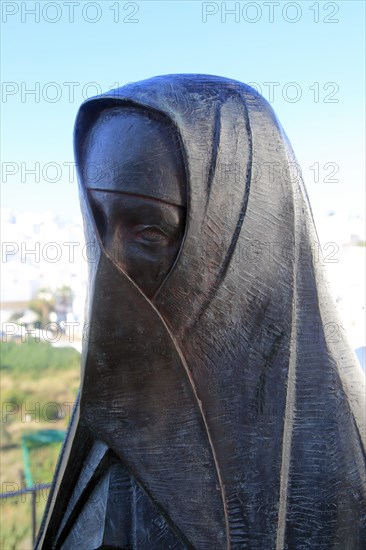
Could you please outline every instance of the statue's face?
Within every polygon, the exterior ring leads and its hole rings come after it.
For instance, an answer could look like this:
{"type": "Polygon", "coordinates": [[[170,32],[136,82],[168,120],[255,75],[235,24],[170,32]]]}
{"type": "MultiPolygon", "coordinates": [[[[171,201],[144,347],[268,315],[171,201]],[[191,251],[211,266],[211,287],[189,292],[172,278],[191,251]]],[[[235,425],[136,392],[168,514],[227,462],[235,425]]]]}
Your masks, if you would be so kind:
{"type": "Polygon", "coordinates": [[[94,174],[89,180],[86,169],[85,183],[89,190],[92,208],[99,233],[104,246],[117,263],[134,281],[149,298],[153,297],[169,271],[178,253],[183,236],[185,221],[185,177],[182,157],[168,129],[160,122],[149,120],[135,114],[121,114],[107,119],[99,123],[93,131],[86,146],[85,161],[95,167],[94,174]],[[181,204],[170,204],[169,200],[181,204]]]}

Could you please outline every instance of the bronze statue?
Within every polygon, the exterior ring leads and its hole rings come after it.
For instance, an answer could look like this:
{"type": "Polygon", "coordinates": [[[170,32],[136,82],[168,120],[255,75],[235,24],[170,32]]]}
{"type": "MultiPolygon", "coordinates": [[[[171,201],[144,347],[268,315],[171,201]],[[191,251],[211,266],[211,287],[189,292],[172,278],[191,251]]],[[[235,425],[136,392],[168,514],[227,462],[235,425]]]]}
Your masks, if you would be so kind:
{"type": "Polygon", "coordinates": [[[190,74],[161,76],[126,86],[87,101],[80,107],[75,128],[75,149],[86,238],[98,253],[90,264],[88,311],[89,336],[83,350],[80,395],[63,449],[36,547],[88,550],[98,548],[232,550],[361,549],[366,539],[365,409],[365,380],[354,356],[337,331],[329,337],[329,326],[337,326],[337,316],[323,279],[322,266],[313,249],[317,239],[302,179],[293,169],[295,160],[291,147],[270,105],[256,92],[244,84],[220,77],[190,74]]]}

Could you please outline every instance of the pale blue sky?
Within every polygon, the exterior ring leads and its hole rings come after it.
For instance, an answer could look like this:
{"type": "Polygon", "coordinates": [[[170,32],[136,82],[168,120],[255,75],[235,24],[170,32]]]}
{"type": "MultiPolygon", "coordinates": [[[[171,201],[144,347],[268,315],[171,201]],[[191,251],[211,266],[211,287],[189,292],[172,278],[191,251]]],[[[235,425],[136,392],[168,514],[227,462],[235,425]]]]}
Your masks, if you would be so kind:
{"type": "MultiPolygon", "coordinates": [[[[104,91],[114,86],[160,74],[190,72],[216,74],[260,85],[264,96],[269,99],[267,82],[278,82],[272,104],[291,141],[303,171],[315,212],[333,209],[357,213],[363,209],[364,183],[364,28],[364,1],[312,2],[234,2],[166,1],[122,2],[105,0],[98,2],[74,1],[74,22],[70,22],[70,2],[2,2],[2,161],[3,165],[2,206],[16,210],[53,210],[66,219],[78,214],[77,183],[69,181],[67,163],[72,161],[72,130],[77,109],[83,99],[82,88],[89,95],[96,95],[96,88],[84,86],[93,81],[104,91]],[[37,181],[29,174],[23,183],[24,169],[31,167],[40,162],[40,173],[47,163],[59,163],[63,177],[56,183],[37,181]],[[334,165],[339,166],[339,172],[333,176],[338,182],[324,182],[324,177],[331,176],[334,165]],[[292,99],[299,89],[302,97],[292,103],[281,96],[287,91],[292,99]],[[26,91],[39,85],[39,96],[23,95],[26,91]],[[319,163],[319,182],[314,182],[314,163],[319,163]],[[18,173],[4,178],[11,162],[18,173]],[[224,13],[225,4],[228,10],[238,7],[237,17],[224,13]],[[70,102],[68,81],[77,83],[70,102]],[[39,23],[25,8],[39,10],[39,23]],[[207,16],[207,23],[202,21],[205,11],[218,12],[207,16]],[[56,91],[61,95],[58,101],[51,102],[56,91]],[[131,23],[122,20],[130,18],[139,22],[131,23]],[[273,8],[273,23],[269,13],[273,8]]],[[[52,168],[46,174],[46,180],[56,176],[52,168]]]]}

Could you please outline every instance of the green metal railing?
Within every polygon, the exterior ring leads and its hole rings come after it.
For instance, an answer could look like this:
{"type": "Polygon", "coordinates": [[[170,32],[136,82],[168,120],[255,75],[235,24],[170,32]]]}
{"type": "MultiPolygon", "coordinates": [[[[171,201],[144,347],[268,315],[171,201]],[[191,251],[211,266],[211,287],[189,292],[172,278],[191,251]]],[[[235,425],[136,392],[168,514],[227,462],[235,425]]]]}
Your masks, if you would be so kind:
{"type": "Polygon", "coordinates": [[[30,460],[30,451],[39,448],[55,443],[64,441],[65,432],[60,430],[48,430],[40,430],[23,435],[21,439],[21,446],[23,458],[25,481],[27,488],[32,488],[34,484],[32,476],[30,460]]]}
{"type": "Polygon", "coordinates": [[[65,432],[60,430],[54,430],[44,429],[25,434],[21,437],[21,448],[23,460],[24,480],[24,487],[17,490],[10,491],[0,494],[1,501],[20,496],[22,500],[24,495],[31,495],[31,512],[32,534],[32,541],[35,542],[37,531],[37,493],[50,489],[52,483],[34,483],[31,465],[31,451],[53,444],[62,442],[65,436],[65,432]]]}

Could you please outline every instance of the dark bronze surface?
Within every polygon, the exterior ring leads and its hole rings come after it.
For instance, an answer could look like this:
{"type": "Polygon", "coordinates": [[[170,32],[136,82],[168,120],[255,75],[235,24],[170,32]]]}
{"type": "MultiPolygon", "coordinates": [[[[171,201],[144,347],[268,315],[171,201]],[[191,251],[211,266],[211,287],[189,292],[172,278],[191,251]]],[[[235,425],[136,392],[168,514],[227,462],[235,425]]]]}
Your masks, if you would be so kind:
{"type": "Polygon", "coordinates": [[[341,337],[338,318],[324,281],[321,258],[314,253],[317,238],[306,194],[290,144],[269,104],[250,87],[235,81],[207,75],[168,75],[128,85],[82,104],[75,126],[75,150],[86,239],[96,253],[89,264],[88,339],[83,348],[80,394],[62,453],[36,548],[41,549],[127,548],[145,550],[193,548],[199,550],[234,549],[269,550],[323,549],[360,550],[366,541],[365,379],[347,342],[341,337]],[[339,328],[329,336],[329,326],[339,328]]]}

